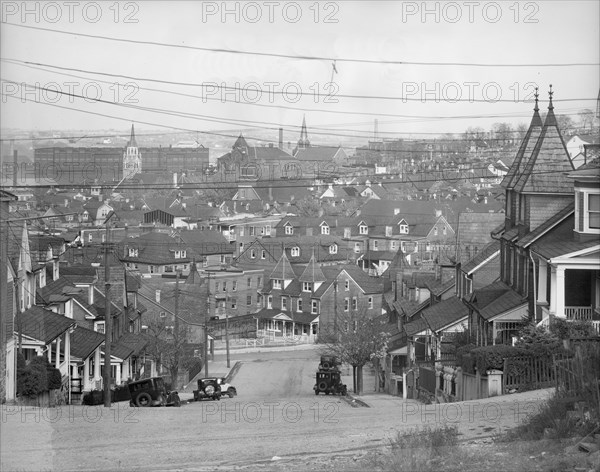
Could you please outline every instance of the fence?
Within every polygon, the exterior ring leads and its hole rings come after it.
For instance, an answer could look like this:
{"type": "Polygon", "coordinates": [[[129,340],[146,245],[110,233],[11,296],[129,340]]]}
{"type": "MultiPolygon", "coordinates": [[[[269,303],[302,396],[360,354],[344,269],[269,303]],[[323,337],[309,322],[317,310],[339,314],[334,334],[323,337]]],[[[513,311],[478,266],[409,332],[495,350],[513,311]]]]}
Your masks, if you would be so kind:
{"type": "Polygon", "coordinates": [[[556,372],[554,366],[553,360],[548,358],[528,356],[518,356],[504,359],[503,378],[503,393],[507,393],[514,389],[519,391],[545,388],[555,385],[556,381],[556,372]]]}
{"type": "Polygon", "coordinates": [[[436,393],[437,384],[436,382],[437,378],[436,371],[425,367],[419,367],[419,387],[427,391],[432,394],[436,393]]]}
{"type": "Polygon", "coordinates": [[[457,375],[456,382],[457,385],[456,390],[456,401],[466,401],[484,398],[488,398],[488,378],[477,374],[471,374],[463,372],[461,368],[461,372],[457,375]]]}

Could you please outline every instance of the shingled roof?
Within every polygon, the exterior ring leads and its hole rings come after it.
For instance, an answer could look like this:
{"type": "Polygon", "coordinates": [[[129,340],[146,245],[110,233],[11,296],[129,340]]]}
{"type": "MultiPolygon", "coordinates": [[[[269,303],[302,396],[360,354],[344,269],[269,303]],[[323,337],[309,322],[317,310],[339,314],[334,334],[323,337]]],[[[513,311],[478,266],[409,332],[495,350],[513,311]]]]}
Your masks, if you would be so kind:
{"type": "Polygon", "coordinates": [[[34,304],[31,308],[17,315],[17,320],[15,324],[15,330],[19,329],[23,335],[36,340],[44,342],[46,345],[50,343],[70,328],[76,325],[75,320],[48,310],[34,304]]]}
{"type": "Polygon", "coordinates": [[[455,296],[453,296],[434,305],[424,310],[421,315],[431,330],[435,332],[442,330],[468,317],[469,311],[465,304],[463,304],[461,300],[455,296]]]}
{"type": "Polygon", "coordinates": [[[325,276],[319,266],[316,262],[313,254],[308,264],[303,272],[299,278],[299,282],[323,282],[326,280],[325,276]]]}
{"type": "Polygon", "coordinates": [[[573,194],[574,186],[572,181],[564,177],[563,173],[574,170],[573,164],[570,158],[557,123],[552,102],[552,92],[551,90],[548,111],[542,130],[531,155],[527,161],[514,187],[518,193],[552,193],[573,194]]]}

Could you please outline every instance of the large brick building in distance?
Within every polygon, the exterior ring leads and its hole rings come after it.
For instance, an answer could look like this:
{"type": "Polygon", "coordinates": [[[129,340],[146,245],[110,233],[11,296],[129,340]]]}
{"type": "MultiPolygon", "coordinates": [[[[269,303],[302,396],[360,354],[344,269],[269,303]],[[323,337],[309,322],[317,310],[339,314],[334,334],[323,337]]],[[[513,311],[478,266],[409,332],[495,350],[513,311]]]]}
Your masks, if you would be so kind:
{"type": "Polygon", "coordinates": [[[133,152],[139,160],[142,180],[144,173],[153,173],[174,172],[207,169],[209,165],[209,149],[203,146],[195,148],[165,147],[138,147],[135,138],[133,124],[130,139],[126,147],[76,147],[72,146],[58,147],[42,147],[34,150],[34,171],[36,180],[51,179],[60,184],[79,184],[83,182],[120,182],[124,176],[124,170],[133,152]]]}

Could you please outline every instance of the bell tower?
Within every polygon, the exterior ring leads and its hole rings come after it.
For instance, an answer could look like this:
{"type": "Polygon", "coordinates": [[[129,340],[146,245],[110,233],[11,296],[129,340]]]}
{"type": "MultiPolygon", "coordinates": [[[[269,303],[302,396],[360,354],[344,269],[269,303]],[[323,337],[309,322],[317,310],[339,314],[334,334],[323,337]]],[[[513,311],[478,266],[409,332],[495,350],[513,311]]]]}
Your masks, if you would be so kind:
{"type": "Polygon", "coordinates": [[[132,123],[130,140],[128,142],[123,157],[123,179],[131,179],[136,173],[140,173],[142,169],[141,155],[135,139],[134,125],[132,123]]]}

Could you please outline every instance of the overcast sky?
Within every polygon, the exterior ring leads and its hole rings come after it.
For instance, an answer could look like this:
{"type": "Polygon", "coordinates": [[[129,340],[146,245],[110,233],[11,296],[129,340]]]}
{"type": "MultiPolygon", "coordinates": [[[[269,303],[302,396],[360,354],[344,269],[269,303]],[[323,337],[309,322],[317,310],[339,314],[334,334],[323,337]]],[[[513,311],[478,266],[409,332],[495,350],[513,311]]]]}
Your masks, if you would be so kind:
{"type": "Polygon", "coordinates": [[[553,84],[555,113],[574,115],[583,108],[595,109],[599,88],[599,1],[487,2],[378,2],[368,1],[306,2],[73,2],[2,2],[1,49],[2,101],[2,127],[30,129],[128,129],[132,121],[140,130],[178,129],[250,134],[252,128],[285,129],[287,140],[295,141],[304,113],[313,143],[335,141],[337,135],[351,135],[364,140],[372,136],[376,118],[381,137],[406,136],[416,133],[462,132],[469,126],[488,128],[495,121],[528,122],[533,105],[530,101],[535,83],[540,87],[541,110],[547,108],[548,84],[553,84]],[[88,97],[89,102],[77,97],[55,94],[32,87],[36,85],[88,97]],[[228,93],[214,85],[233,87],[237,83],[249,90],[228,93]],[[109,38],[166,44],[138,44],[109,38]],[[260,54],[229,53],[221,50],[235,50],[260,54]],[[93,102],[96,97],[115,104],[93,102]],[[336,59],[337,73],[333,73],[332,60],[336,59]],[[318,57],[309,61],[296,56],[318,57]]]}

